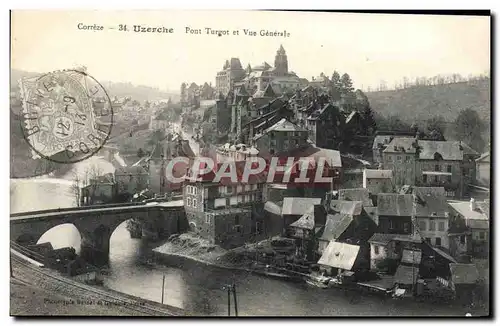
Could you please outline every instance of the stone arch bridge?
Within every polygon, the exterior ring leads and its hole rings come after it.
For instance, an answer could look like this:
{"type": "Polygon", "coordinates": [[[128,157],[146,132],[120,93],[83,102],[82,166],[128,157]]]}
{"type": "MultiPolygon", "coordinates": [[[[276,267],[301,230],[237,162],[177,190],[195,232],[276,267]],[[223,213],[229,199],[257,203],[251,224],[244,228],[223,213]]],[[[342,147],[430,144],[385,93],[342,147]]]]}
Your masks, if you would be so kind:
{"type": "Polygon", "coordinates": [[[165,237],[171,234],[178,233],[188,229],[188,226],[182,200],[177,200],[163,203],[105,205],[26,212],[11,214],[10,221],[10,236],[11,240],[23,245],[36,244],[43,234],[56,226],[64,224],[73,224],[81,234],[81,256],[90,263],[97,264],[108,263],[110,238],[113,232],[121,223],[132,218],[139,220],[144,228],[151,232],[156,232],[161,237],[165,237]]]}

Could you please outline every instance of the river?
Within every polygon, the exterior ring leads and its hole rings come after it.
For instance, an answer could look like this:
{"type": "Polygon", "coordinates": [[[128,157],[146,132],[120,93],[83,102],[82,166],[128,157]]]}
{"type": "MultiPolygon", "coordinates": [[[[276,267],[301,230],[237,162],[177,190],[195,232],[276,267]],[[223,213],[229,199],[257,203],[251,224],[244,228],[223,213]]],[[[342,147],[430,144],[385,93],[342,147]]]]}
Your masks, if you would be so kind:
{"type": "MultiPolygon", "coordinates": [[[[413,302],[404,302],[370,296],[359,297],[332,289],[327,290],[312,288],[305,284],[290,283],[245,273],[218,269],[183,259],[173,259],[170,265],[145,266],[140,264],[139,260],[150,252],[148,245],[139,239],[131,239],[124,222],[112,234],[110,246],[110,273],[105,278],[105,286],[118,291],[156,301],[161,302],[162,279],[165,274],[164,303],[186,309],[201,315],[227,315],[227,293],[223,288],[224,284],[235,281],[236,285],[239,315],[254,316],[426,316],[435,315],[448,316],[453,315],[464,316],[466,311],[445,305],[413,302]]],[[[74,200],[69,177],[61,178],[11,179],[11,212],[74,206],[74,200]]],[[[80,234],[73,225],[66,224],[51,229],[40,238],[39,243],[50,241],[55,248],[71,246],[79,250],[80,234]]],[[[234,309],[233,300],[230,309],[234,309]]]]}

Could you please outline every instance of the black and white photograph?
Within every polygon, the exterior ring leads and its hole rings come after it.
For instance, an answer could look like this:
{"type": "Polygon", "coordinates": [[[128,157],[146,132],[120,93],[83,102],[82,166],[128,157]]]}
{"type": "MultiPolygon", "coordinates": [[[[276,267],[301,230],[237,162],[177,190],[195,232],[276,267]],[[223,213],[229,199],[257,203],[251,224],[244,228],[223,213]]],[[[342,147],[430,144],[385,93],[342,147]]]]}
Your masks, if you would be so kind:
{"type": "Polygon", "coordinates": [[[10,316],[244,317],[487,317],[492,315],[490,212],[492,132],[491,83],[491,12],[389,13],[257,10],[18,10],[10,10],[10,224],[10,316]]]}

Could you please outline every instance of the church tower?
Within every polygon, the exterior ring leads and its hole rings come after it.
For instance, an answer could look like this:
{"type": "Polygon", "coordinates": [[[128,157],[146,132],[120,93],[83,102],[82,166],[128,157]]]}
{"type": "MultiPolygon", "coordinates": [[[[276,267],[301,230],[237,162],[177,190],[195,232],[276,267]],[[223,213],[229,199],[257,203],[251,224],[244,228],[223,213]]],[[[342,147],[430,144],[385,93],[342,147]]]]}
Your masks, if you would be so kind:
{"type": "Polygon", "coordinates": [[[286,75],[288,72],[288,63],[287,56],[285,50],[281,44],[279,48],[275,57],[275,63],[274,61],[275,70],[276,74],[281,75],[286,75]]]}

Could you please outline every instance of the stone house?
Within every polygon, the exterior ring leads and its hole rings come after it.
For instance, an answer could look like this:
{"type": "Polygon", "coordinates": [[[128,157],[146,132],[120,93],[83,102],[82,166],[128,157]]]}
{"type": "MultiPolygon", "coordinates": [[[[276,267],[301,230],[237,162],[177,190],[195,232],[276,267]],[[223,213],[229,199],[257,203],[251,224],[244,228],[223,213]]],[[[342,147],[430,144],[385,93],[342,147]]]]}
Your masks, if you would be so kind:
{"type": "Polygon", "coordinates": [[[475,180],[475,160],[479,155],[463,142],[453,141],[436,141],[418,140],[419,151],[418,158],[419,163],[417,169],[415,184],[419,186],[430,187],[444,187],[446,192],[446,197],[457,198],[461,198],[465,193],[467,185],[475,180]]]}
{"type": "Polygon", "coordinates": [[[282,212],[281,210],[282,222],[282,230],[285,235],[290,235],[294,233],[294,230],[290,228],[291,224],[295,222],[299,219],[310,210],[310,209],[316,205],[320,205],[322,200],[321,198],[314,198],[292,197],[287,197],[283,199],[282,212]]]}
{"type": "Polygon", "coordinates": [[[417,153],[418,143],[416,138],[412,137],[398,137],[393,139],[385,148],[382,153],[383,167],[385,169],[393,170],[393,183],[397,186],[401,186],[407,184],[414,185],[417,171],[417,153]]]}
{"type": "Polygon", "coordinates": [[[422,242],[420,236],[408,234],[398,234],[376,233],[368,240],[370,247],[370,269],[375,270],[388,268],[389,269],[394,269],[401,261],[405,248],[414,248],[419,246],[422,242]],[[390,261],[384,267],[380,267],[380,263],[390,261]]]}
{"type": "Polygon", "coordinates": [[[472,198],[469,203],[465,201],[459,202],[448,202],[451,209],[450,215],[453,219],[453,229],[450,230],[450,250],[454,256],[464,255],[470,255],[479,258],[487,257],[489,252],[489,236],[490,230],[489,201],[477,202],[472,198]]]}
{"type": "Polygon", "coordinates": [[[364,169],[363,174],[363,188],[368,189],[371,194],[376,195],[379,193],[385,193],[393,191],[392,174],[392,170],[388,170],[376,169],[378,170],[370,169],[364,169]]]}
{"type": "MultiPolygon", "coordinates": [[[[195,179],[190,169],[185,180],[183,189],[184,205],[191,230],[214,243],[226,248],[241,246],[246,242],[266,237],[263,215],[262,192],[266,179],[266,174],[250,175],[248,182],[243,183],[239,178],[236,183],[228,177],[222,177],[219,182],[214,182],[215,172],[211,172],[195,179]]],[[[235,162],[236,171],[237,175],[241,175],[246,162],[235,162]]],[[[218,163],[217,170],[221,168],[222,163],[218,163]]]]}
{"type": "Polygon", "coordinates": [[[490,187],[490,169],[491,171],[490,162],[490,152],[486,152],[476,159],[476,184],[480,186],[489,187],[490,187]]]}
{"type": "Polygon", "coordinates": [[[327,273],[331,275],[337,273],[338,276],[345,271],[354,271],[358,269],[363,266],[363,261],[359,257],[360,247],[356,245],[332,241],[331,241],[326,248],[318,261],[318,265],[327,270],[327,273]]]}
{"type": "Polygon", "coordinates": [[[281,153],[285,153],[300,148],[302,148],[309,145],[308,141],[308,132],[296,125],[285,119],[281,119],[280,121],[265,130],[260,134],[258,134],[253,137],[253,143],[258,150],[262,152],[266,152],[272,155],[277,155],[281,153]]]}
{"type": "Polygon", "coordinates": [[[415,217],[421,237],[428,243],[439,248],[449,249],[448,233],[449,225],[449,217],[448,206],[445,195],[445,189],[442,187],[413,187],[412,191],[415,201],[415,217]]]}
{"type": "Polygon", "coordinates": [[[290,225],[291,232],[290,233],[290,237],[299,240],[299,252],[301,257],[305,257],[309,261],[313,261],[315,257],[317,242],[317,235],[325,225],[326,219],[326,212],[323,205],[314,205],[302,216],[296,221],[290,225]]]}
{"type": "Polygon", "coordinates": [[[117,190],[117,194],[126,194],[132,196],[137,193],[149,187],[149,173],[144,167],[140,166],[131,166],[129,167],[120,167],[115,170],[115,174],[114,176],[116,184],[117,190]]]}
{"type": "Polygon", "coordinates": [[[377,213],[379,221],[379,232],[386,234],[412,234],[413,232],[412,222],[413,204],[413,195],[406,194],[382,193],[377,195],[377,213]]]}

